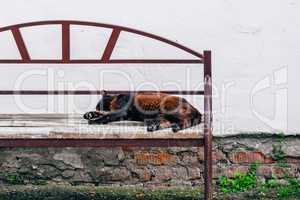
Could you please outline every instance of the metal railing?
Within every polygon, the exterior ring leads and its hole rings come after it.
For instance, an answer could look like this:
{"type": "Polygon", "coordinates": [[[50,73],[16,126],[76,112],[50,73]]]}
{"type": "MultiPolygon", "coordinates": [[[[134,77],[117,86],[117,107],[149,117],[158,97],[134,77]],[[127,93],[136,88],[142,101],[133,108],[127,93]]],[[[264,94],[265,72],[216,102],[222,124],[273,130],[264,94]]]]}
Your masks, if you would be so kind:
{"type": "MultiPolygon", "coordinates": [[[[189,95],[204,95],[204,138],[199,138],[199,140],[191,139],[107,139],[109,140],[101,139],[24,139],[0,138],[0,147],[109,147],[120,146],[159,147],[182,146],[204,146],[205,165],[204,169],[205,189],[205,199],[208,200],[212,199],[212,87],[211,64],[211,51],[204,51],[203,54],[197,52],[177,43],[156,35],[125,27],[99,23],[75,21],[43,21],[41,22],[36,22],[21,24],[0,28],[0,32],[7,31],[11,31],[22,59],[0,59],[0,64],[20,64],[24,63],[31,64],[40,64],[44,63],[51,64],[87,64],[92,63],[101,64],[192,64],[203,64],[204,72],[204,90],[198,91],[177,91],[173,90],[159,91],[170,94],[189,95]],[[128,32],[136,34],[163,42],[197,57],[197,59],[110,59],[121,32],[128,32]],[[70,58],[70,25],[79,25],[99,27],[113,29],[103,54],[96,60],[75,60],[70,58]],[[51,25],[54,24],[61,25],[62,33],[62,45],[61,59],[32,59],[28,51],[20,30],[20,28],[43,25],[51,25]]],[[[115,94],[123,93],[142,92],[140,91],[126,91],[80,90],[0,90],[0,95],[88,95],[115,94]]]]}

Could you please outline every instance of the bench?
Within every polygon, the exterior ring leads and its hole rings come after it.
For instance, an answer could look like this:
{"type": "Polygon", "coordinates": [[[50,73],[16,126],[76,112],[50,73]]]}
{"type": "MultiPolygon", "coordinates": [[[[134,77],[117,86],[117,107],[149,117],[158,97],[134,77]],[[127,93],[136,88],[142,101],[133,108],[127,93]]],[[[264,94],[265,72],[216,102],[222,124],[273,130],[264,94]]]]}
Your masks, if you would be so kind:
{"type": "MultiPolygon", "coordinates": [[[[199,53],[177,43],[153,34],[125,27],[91,22],[71,21],[43,21],[41,22],[34,22],[16,25],[0,28],[0,32],[10,31],[12,34],[22,59],[0,59],[0,64],[76,64],[135,64],[201,64],[204,70],[204,77],[200,77],[204,82],[204,90],[198,91],[160,91],[168,94],[189,95],[204,95],[204,122],[200,125],[173,134],[169,129],[150,133],[146,132],[144,127],[141,124],[133,122],[120,122],[107,125],[89,126],[77,115],[44,114],[40,115],[20,114],[16,115],[0,114],[0,147],[111,147],[120,146],[124,147],[131,146],[147,147],[194,146],[204,146],[205,164],[204,170],[205,186],[205,200],[212,199],[212,113],[211,60],[211,51],[206,51],[199,53]],[[111,56],[119,36],[123,32],[127,32],[135,34],[162,42],[184,51],[198,58],[196,59],[112,59],[111,56]],[[77,60],[70,57],[70,25],[81,25],[113,29],[104,51],[102,57],[96,60],[87,59],[83,60],[77,60]],[[37,26],[42,25],[54,25],[52,24],[61,25],[62,35],[62,52],[61,59],[32,59],[24,42],[20,28],[37,26]]],[[[138,91],[128,91],[78,90],[74,91],[62,90],[0,90],[0,95],[100,95],[104,93],[108,94],[129,93],[140,92],[138,91]]]]}

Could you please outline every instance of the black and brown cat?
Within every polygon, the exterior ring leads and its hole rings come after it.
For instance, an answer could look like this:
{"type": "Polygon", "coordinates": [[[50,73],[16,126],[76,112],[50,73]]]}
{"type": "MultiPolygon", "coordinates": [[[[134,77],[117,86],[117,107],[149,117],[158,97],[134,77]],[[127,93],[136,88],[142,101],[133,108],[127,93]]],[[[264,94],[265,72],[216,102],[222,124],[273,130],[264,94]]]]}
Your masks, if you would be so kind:
{"type": "Polygon", "coordinates": [[[147,131],[153,131],[166,128],[172,128],[173,132],[175,132],[201,123],[202,114],[187,101],[183,98],[162,93],[154,93],[144,92],[142,93],[110,95],[103,95],[103,97],[96,106],[96,111],[87,112],[83,117],[91,124],[105,124],[111,122],[124,120],[141,121],[145,123],[147,127],[147,131]]]}

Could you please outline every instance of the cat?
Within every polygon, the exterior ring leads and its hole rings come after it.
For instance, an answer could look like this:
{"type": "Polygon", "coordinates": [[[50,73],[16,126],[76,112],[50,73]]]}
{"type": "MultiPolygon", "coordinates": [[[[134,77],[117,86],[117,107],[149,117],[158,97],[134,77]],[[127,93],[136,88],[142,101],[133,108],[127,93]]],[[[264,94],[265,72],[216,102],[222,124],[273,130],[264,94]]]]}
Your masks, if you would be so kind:
{"type": "Polygon", "coordinates": [[[142,92],[144,93],[108,95],[104,94],[102,98],[98,103],[96,107],[96,111],[86,112],[83,117],[87,120],[89,124],[106,124],[110,122],[127,120],[144,122],[147,127],[147,131],[151,132],[154,131],[167,128],[171,128],[174,133],[183,129],[191,127],[201,123],[202,114],[185,99],[177,96],[174,96],[163,93],[159,93],[142,92]]]}

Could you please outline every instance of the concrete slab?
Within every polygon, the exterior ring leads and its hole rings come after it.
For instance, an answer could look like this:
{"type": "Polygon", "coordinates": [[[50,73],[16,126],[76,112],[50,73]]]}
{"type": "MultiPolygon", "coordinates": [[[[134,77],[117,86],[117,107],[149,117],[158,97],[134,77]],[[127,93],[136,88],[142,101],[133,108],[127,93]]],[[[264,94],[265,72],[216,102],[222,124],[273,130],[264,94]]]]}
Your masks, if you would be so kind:
{"type": "Polygon", "coordinates": [[[167,139],[197,139],[202,138],[203,129],[203,125],[196,126],[185,130],[174,133],[170,129],[166,129],[153,132],[147,132],[145,126],[140,122],[124,121],[111,123],[106,125],[88,125],[86,120],[82,119],[81,115],[51,114],[26,114],[8,115],[2,114],[0,117],[0,139],[9,138],[27,139],[40,138],[47,139],[45,138],[54,139],[127,139],[167,139]]]}

